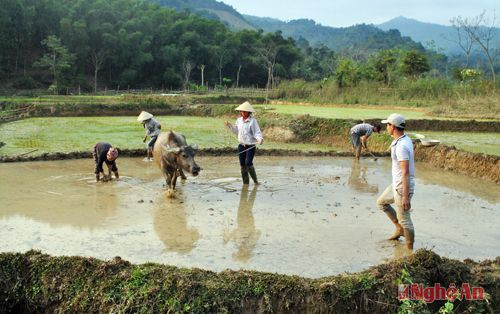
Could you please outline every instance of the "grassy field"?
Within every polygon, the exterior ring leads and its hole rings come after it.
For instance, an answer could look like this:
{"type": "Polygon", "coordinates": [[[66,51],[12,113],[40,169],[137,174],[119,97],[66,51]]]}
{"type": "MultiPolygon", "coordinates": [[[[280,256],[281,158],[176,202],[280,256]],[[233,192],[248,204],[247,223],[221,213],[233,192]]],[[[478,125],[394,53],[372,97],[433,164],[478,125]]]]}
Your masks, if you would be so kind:
{"type": "Polygon", "coordinates": [[[325,82],[305,82],[300,80],[284,81],[272,92],[274,99],[284,99],[295,102],[299,101],[317,104],[335,104],[341,107],[353,107],[368,106],[385,108],[390,107],[398,107],[411,109],[416,108],[426,109],[431,116],[440,117],[470,119],[500,119],[500,88],[495,88],[489,81],[480,81],[464,84],[442,78],[422,78],[415,80],[401,80],[389,86],[373,81],[369,82],[363,81],[355,86],[340,88],[335,80],[329,80],[325,82]]]}
{"type": "Polygon", "coordinates": [[[124,101],[125,97],[120,95],[114,96],[101,96],[97,95],[93,96],[88,95],[80,96],[71,96],[53,95],[55,96],[47,95],[36,97],[4,97],[0,96],[0,101],[10,102],[14,103],[33,104],[45,104],[68,103],[97,103],[112,104],[122,102],[124,101]]]}
{"type": "MultiPolygon", "coordinates": [[[[90,150],[96,142],[107,141],[120,148],[141,148],[146,146],[142,141],[145,132],[141,124],[136,121],[136,117],[67,117],[63,118],[35,118],[0,124],[0,141],[7,144],[0,148],[0,155],[15,155],[39,149],[31,155],[36,155],[48,152],[64,152],[90,150]]],[[[161,116],[156,118],[161,122],[163,131],[172,130],[183,133],[190,144],[198,144],[200,148],[236,147],[238,141],[224,126],[225,119],[219,118],[190,117],[180,116],[161,116]]],[[[261,147],[262,149],[273,148],[328,151],[334,148],[325,145],[281,143],[270,141],[266,141],[261,147]]]]}
{"type": "Polygon", "coordinates": [[[429,139],[436,139],[447,145],[453,145],[460,149],[477,153],[482,153],[500,156],[500,134],[496,133],[475,133],[453,132],[436,132],[427,131],[423,132],[418,132],[424,135],[429,139]]]}
{"type": "MultiPolygon", "coordinates": [[[[0,148],[0,155],[17,155],[37,149],[33,156],[47,152],[64,152],[88,150],[98,141],[107,141],[121,148],[141,148],[146,146],[142,141],[144,130],[134,117],[66,117],[62,118],[35,118],[0,124],[0,141],[7,144],[0,148]]],[[[234,147],[237,143],[236,138],[223,126],[224,118],[189,117],[183,116],[161,116],[157,119],[162,123],[163,131],[172,130],[184,133],[189,143],[198,144],[200,148],[234,147]]],[[[430,132],[420,132],[430,139],[438,139],[448,145],[454,145],[458,148],[473,152],[485,153],[495,155],[500,155],[500,135],[495,133],[430,132]]],[[[327,151],[332,150],[346,150],[324,145],[296,143],[282,143],[274,141],[266,141],[261,149],[272,148],[327,151]]]]}

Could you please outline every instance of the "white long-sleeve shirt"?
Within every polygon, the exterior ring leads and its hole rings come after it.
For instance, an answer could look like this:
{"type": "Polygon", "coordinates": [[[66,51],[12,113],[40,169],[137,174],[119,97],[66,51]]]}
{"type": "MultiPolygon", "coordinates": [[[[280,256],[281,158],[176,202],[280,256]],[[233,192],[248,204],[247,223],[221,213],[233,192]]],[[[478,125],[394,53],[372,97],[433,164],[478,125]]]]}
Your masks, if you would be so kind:
{"type": "Polygon", "coordinates": [[[238,140],[240,144],[247,145],[255,145],[259,139],[263,139],[263,136],[257,121],[254,117],[250,116],[247,120],[243,120],[243,117],[239,117],[236,121],[234,126],[231,127],[232,132],[238,135],[238,140]]]}

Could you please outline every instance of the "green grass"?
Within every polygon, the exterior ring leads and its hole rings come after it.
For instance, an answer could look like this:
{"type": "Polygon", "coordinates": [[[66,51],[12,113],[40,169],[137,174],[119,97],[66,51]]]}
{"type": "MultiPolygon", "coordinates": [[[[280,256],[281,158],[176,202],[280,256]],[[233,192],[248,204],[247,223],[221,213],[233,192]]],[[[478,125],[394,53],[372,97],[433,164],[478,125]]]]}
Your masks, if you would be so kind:
{"type": "Polygon", "coordinates": [[[0,97],[0,101],[16,103],[48,104],[65,103],[98,103],[111,104],[119,102],[124,100],[124,96],[98,96],[100,95],[92,96],[87,95],[77,96],[48,95],[37,97],[0,97]]]}
{"type": "Polygon", "coordinates": [[[429,119],[430,117],[426,115],[426,111],[406,109],[388,109],[356,108],[351,108],[331,106],[306,105],[284,104],[274,104],[270,105],[257,105],[256,107],[265,111],[275,112],[280,114],[303,115],[308,114],[315,117],[334,119],[368,119],[385,118],[395,112],[402,114],[408,119],[429,119]]]}
{"type": "MultiPolygon", "coordinates": [[[[90,150],[96,142],[103,141],[109,142],[113,145],[122,148],[144,148],[145,144],[141,142],[145,134],[141,124],[137,122],[135,117],[82,117],[34,118],[5,123],[0,125],[0,141],[7,144],[0,148],[0,155],[15,155],[39,149],[31,155],[36,155],[48,152],[64,152],[90,150]]],[[[162,126],[163,131],[173,130],[184,134],[189,144],[198,144],[200,148],[234,147],[238,144],[236,138],[223,126],[226,119],[215,118],[176,116],[157,116],[162,126]]],[[[273,148],[328,151],[333,149],[325,145],[281,143],[267,141],[260,148],[265,149],[273,148]]]]}
{"type": "MultiPolygon", "coordinates": [[[[33,118],[0,124],[0,141],[7,144],[0,148],[0,155],[16,155],[38,149],[33,155],[37,155],[47,152],[64,152],[90,150],[97,141],[106,141],[121,148],[144,148],[145,144],[141,142],[145,131],[134,117],[56,117],[51,118],[33,118]]],[[[183,133],[190,144],[198,144],[200,148],[236,147],[237,139],[222,125],[226,119],[222,118],[193,117],[181,116],[161,116],[157,119],[161,122],[164,131],[172,130],[183,133]]],[[[420,132],[430,139],[439,139],[445,144],[454,146],[467,151],[483,153],[500,156],[500,135],[495,133],[432,132],[428,132],[420,132]]],[[[259,148],[264,149],[278,148],[283,149],[296,149],[306,151],[313,150],[317,151],[342,150],[337,147],[324,145],[301,143],[283,143],[272,141],[267,141],[259,148]]],[[[235,119],[229,119],[232,123],[235,119]]]]}
{"type": "Polygon", "coordinates": [[[453,145],[460,149],[476,153],[483,153],[493,155],[500,156],[500,134],[496,133],[476,133],[454,132],[439,132],[423,131],[418,133],[425,135],[427,139],[436,139],[447,145],[453,145]]]}

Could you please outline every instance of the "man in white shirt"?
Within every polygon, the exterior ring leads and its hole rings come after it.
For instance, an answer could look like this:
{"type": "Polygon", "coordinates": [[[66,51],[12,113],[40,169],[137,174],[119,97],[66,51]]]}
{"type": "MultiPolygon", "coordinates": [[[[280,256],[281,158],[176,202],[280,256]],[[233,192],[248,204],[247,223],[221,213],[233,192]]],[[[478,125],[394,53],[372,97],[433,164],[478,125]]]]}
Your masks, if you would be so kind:
{"type": "Polygon", "coordinates": [[[240,117],[236,120],[235,125],[225,121],[225,125],[230,128],[231,131],[238,136],[238,153],[241,169],[243,184],[249,184],[249,173],[255,184],[258,184],[256,173],[253,164],[253,160],[255,153],[257,144],[262,144],[264,139],[258,123],[256,119],[252,115],[255,111],[249,102],[245,102],[235,109],[240,112],[240,117]]]}
{"type": "Polygon", "coordinates": [[[414,156],[412,140],[408,136],[404,134],[405,125],[405,118],[401,115],[393,113],[386,119],[381,122],[387,124],[386,128],[388,132],[394,140],[391,145],[392,173],[392,184],[388,186],[377,200],[377,206],[384,211],[396,227],[396,231],[388,240],[397,240],[401,235],[406,238],[406,248],[412,251],[414,242],[414,229],[410,214],[411,206],[410,202],[414,192],[415,181],[414,178],[414,156]],[[390,204],[395,203],[396,211],[390,204]]]}

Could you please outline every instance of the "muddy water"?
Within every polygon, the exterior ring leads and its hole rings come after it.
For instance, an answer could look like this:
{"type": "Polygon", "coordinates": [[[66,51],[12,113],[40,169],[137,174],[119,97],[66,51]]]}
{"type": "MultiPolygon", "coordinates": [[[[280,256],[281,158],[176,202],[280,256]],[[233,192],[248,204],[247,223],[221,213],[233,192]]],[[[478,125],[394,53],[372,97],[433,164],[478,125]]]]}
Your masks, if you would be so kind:
{"type": "MultiPolygon", "coordinates": [[[[0,251],[22,251],[37,249],[50,254],[91,256],[106,259],[118,256],[135,263],[156,262],[221,271],[227,268],[236,269],[240,268],[317,277],[348,271],[357,271],[404,254],[403,243],[383,240],[393,232],[390,221],[374,205],[378,194],[390,183],[390,159],[365,159],[358,163],[349,158],[322,158],[256,157],[256,168],[262,184],[257,188],[242,189],[236,157],[197,158],[203,170],[199,176],[178,184],[177,198],[171,199],[165,197],[162,177],[155,165],[138,159],[119,158],[118,165],[122,178],[117,181],[95,184],[92,160],[85,160],[0,164],[0,251]]],[[[416,248],[433,248],[437,253],[454,258],[493,258],[500,254],[500,186],[417,164],[417,189],[413,201],[413,218],[416,229],[416,248]]]]}

